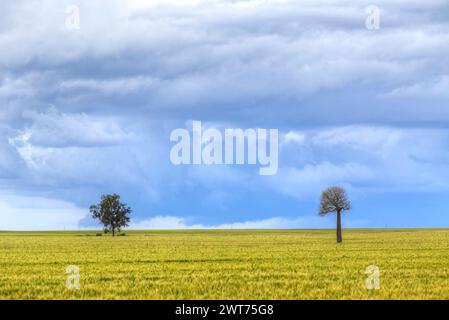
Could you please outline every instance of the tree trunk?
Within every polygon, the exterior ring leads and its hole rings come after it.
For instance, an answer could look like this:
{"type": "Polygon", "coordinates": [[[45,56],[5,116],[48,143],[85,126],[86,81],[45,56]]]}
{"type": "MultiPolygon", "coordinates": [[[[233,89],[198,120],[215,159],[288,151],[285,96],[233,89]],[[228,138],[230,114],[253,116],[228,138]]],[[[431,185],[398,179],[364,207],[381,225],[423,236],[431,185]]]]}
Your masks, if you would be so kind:
{"type": "Polygon", "coordinates": [[[342,242],[342,238],[341,221],[341,210],[338,210],[337,213],[337,243],[341,243],[342,242]]]}
{"type": "Polygon", "coordinates": [[[115,234],[115,229],[113,225],[112,227],[112,235],[114,238],[115,234]]]}

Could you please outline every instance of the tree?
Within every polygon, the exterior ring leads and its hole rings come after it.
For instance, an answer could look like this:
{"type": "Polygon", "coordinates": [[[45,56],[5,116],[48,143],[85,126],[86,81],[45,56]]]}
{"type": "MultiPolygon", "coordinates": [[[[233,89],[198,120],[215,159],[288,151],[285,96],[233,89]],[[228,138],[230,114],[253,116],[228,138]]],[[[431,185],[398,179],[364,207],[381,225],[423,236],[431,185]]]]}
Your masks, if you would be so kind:
{"type": "Polygon", "coordinates": [[[89,208],[93,218],[99,220],[104,226],[104,233],[111,232],[114,237],[115,235],[116,229],[119,233],[123,227],[128,227],[130,220],[130,216],[132,212],[131,208],[124,204],[120,202],[120,196],[116,194],[110,195],[103,195],[101,198],[101,202],[97,205],[93,205],[89,208]]]}
{"type": "Polygon", "coordinates": [[[337,213],[337,241],[338,243],[342,242],[341,219],[341,215],[342,211],[346,211],[351,209],[351,204],[344,189],[340,187],[330,187],[322,192],[320,204],[319,216],[324,216],[330,213],[335,212],[337,213]]]}

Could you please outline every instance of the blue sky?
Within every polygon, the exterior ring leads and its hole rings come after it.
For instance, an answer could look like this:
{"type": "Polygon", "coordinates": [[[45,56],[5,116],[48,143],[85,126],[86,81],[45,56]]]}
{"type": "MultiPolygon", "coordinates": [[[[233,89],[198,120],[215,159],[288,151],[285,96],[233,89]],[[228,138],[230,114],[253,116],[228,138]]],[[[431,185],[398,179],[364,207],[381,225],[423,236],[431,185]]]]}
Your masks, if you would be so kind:
{"type": "Polygon", "coordinates": [[[0,229],[26,230],[91,228],[94,224],[88,216],[88,206],[98,201],[101,194],[116,192],[134,209],[133,228],[333,228],[335,216],[320,218],[317,212],[320,190],[332,185],[347,187],[354,209],[344,216],[344,227],[448,227],[449,219],[446,204],[449,192],[449,3],[443,0],[409,1],[256,0],[250,1],[203,0],[127,1],[18,1],[0,3],[0,163],[0,229]],[[170,162],[170,132],[177,128],[188,128],[194,119],[211,128],[275,128],[279,130],[279,170],[275,176],[259,176],[257,167],[230,165],[208,166],[173,166],[170,162]],[[380,29],[370,31],[365,27],[366,7],[375,4],[380,10],[380,29]],[[67,28],[68,5],[79,7],[80,29],[67,28]]]}

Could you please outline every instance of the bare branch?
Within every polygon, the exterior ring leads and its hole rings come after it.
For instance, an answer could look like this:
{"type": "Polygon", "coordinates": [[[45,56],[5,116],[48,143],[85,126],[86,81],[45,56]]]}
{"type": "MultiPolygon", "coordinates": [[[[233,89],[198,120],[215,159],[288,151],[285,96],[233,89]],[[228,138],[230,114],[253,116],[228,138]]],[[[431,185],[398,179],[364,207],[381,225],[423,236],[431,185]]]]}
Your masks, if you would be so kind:
{"type": "Polygon", "coordinates": [[[344,189],[340,187],[330,187],[322,192],[319,211],[319,216],[324,216],[332,212],[337,212],[346,211],[351,209],[351,204],[344,189]]]}

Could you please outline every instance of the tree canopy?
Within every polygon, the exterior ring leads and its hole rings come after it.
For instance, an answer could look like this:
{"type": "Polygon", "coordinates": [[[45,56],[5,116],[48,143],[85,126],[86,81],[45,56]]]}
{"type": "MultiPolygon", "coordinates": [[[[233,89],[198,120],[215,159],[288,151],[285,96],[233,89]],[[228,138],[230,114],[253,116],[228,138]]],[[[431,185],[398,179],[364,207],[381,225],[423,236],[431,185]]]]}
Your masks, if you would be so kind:
{"type": "Polygon", "coordinates": [[[120,196],[116,194],[109,195],[103,195],[99,204],[97,205],[93,205],[89,208],[93,218],[99,220],[103,224],[105,233],[111,232],[114,237],[116,231],[120,232],[122,228],[129,226],[130,218],[132,211],[130,207],[125,204],[120,202],[120,196]]]}
{"type": "Polygon", "coordinates": [[[351,209],[351,203],[348,198],[346,191],[340,187],[330,187],[322,192],[320,204],[319,216],[324,216],[330,213],[335,212],[339,212],[349,210],[351,209]]]}

